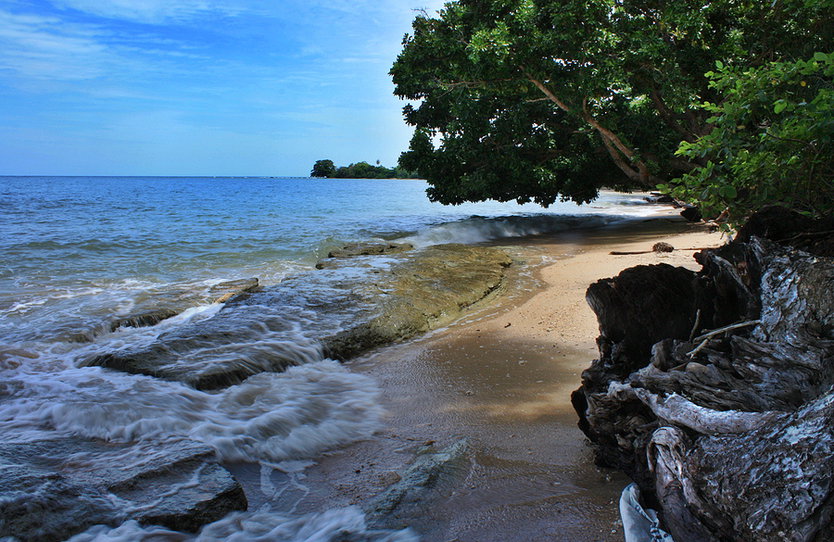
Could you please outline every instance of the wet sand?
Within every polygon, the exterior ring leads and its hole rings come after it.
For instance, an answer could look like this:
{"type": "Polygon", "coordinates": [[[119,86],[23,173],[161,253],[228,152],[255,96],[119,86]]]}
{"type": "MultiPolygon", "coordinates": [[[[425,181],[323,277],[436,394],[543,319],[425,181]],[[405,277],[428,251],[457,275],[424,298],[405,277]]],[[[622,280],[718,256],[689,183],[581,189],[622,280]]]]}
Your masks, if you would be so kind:
{"type": "Polygon", "coordinates": [[[533,261],[543,258],[550,262],[537,268],[534,277],[518,277],[515,284],[528,287],[511,291],[494,305],[443,330],[409,343],[385,348],[350,364],[352,370],[373,376],[382,387],[382,401],[388,413],[383,428],[375,438],[332,453],[304,473],[303,492],[286,491],[285,503],[301,497],[298,509],[314,511],[336,506],[361,505],[396,480],[418,451],[428,448],[442,448],[465,437],[471,449],[470,461],[443,480],[417,503],[405,506],[398,518],[398,524],[411,526],[425,541],[594,541],[623,540],[616,502],[628,480],[621,474],[596,467],[570,404],[570,393],[580,385],[580,374],[597,355],[595,339],[598,334],[596,319],[583,298],[588,285],[634,265],[664,263],[698,269],[691,248],[722,245],[721,236],[670,215],[610,229],[527,239],[507,248],[510,253],[533,261]],[[678,248],[673,253],[614,256],[608,252],[649,250],[659,240],[678,248]]]}

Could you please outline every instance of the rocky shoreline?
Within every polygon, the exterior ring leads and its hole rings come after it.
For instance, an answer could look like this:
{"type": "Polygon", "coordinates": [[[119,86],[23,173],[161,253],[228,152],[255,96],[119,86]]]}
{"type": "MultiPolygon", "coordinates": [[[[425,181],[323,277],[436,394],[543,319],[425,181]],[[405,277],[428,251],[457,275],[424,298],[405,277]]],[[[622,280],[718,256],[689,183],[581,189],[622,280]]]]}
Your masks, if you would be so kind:
{"type": "MultiPolygon", "coordinates": [[[[446,324],[501,291],[511,259],[497,248],[442,244],[422,250],[342,251],[309,276],[293,278],[273,287],[261,287],[252,279],[223,284],[215,293],[223,306],[213,317],[173,328],[143,347],[113,351],[83,360],[83,364],[182,382],[198,389],[225,389],[261,372],[275,372],[327,356],[344,361],[379,346],[401,341],[446,324]],[[329,280],[329,288],[298,289],[299,280],[329,280]],[[289,314],[288,306],[323,318],[321,324],[289,314]],[[304,334],[297,334],[299,322],[309,322],[304,334]],[[356,280],[370,275],[374,280],[356,280]]],[[[247,499],[242,487],[227,469],[219,464],[212,447],[186,439],[148,440],[119,444],[77,436],[0,445],[0,487],[8,488],[0,493],[0,537],[24,540],[63,540],[96,524],[115,526],[128,520],[192,533],[234,511],[247,510],[247,499]]],[[[112,322],[111,328],[150,326],[175,315],[166,309],[112,322]]],[[[406,486],[381,495],[379,510],[411,491],[406,486]]],[[[420,480],[429,475],[414,474],[420,480]]]]}
{"type": "Polygon", "coordinates": [[[582,387],[571,397],[583,431],[593,444],[598,464],[623,470],[639,485],[646,505],[660,509],[663,525],[677,541],[819,541],[831,539],[834,510],[834,377],[834,305],[831,294],[834,283],[830,225],[815,224],[774,208],[750,221],[732,244],[698,254],[699,272],[663,265],[639,266],[593,284],[587,291],[588,301],[600,321],[599,357],[582,376],[582,387]]]}
{"type": "MultiPolygon", "coordinates": [[[[547,296],[502,309],[485,320],[452,328],[420,346],[402,341],[444,326],[502,293],[513,261],[502,248],[447,245],[417,251],[407,246],[349,247],[324,260],[308,279],[335,285],[312,295],[293,278],[273,288],[240,282],[248,291],[225,292],[224,306],[210,319],[175,328],[139,350],[115,352],[86,361],[92,364],[183,382],[198,389],[223,389],[262,371],[276,371],[326,355],[343,360],[360,358],[358,369],[378,358],[384,380],[405,378],[391,390],[409,414],[370,442],[357,444],[304,473],[313,484],[335,484],[333,497],[318,496],[312,508],[361,504],[369,528],[396,529],[430,520],[435,525],[421,534],[498,541],[512,533],[538,540],[570,532],[575,540],[621,539],[611,498],[622,486],[608,487],[609,473],[589,471],[573,416],[553,414],[564,406],[556,390],[574,387],[570,367],[557,357],[569,341],[577,341],[576,358],[581,360],[588,335],[579,306],[561,304],[572,286],[626,262],[684,262],[690,253],[636,250],[641,239],[650,247],[657,239],[688,247],[676,238],[659,235],[647,225],[615,234],[598,231],[600,257],[561,260],[565,275],[546,288],[547,296]],[[471,356],[471,375],[447,385],[434,378],[416,385],[409,375],[435,372],[445,363],[466,364],[471,356]],[[288,295],[295,304],[329,316],[328,323],[310,325],[304,342],[295,334],[298,315],[284,312],[288,295]],[[397,369],[397,358],[410,359],[416,349],[432,365],[420,368],[416,359],[397,369]],[[292,339],[260,349],[265,331],[292,339]],[[226,353],[219,367],[194,350],[226,353]],[[625,256],[610,256],[609,248],[626,248],[625,256]],[[372,281],[356,282],[359,276],[374,276],[372,281]],[[470,414],[449,417],[450,409],[470,414]]],[[[735,418],[736,406],[714,402],[748,400],[752,392],[704,388],[713,364],[755,330],[752,324],[709,336],[713,329],[763,319],[750,293],[763,265],[757,256],[779,253],[765,241],[751,240],[753,248],[726,247],[698,257],[706,271],[698,272],[663,264],[635,268],[592,287],[591,303],[600,318],[602,360],[583,375],[584,388],[573,397],[601,464],[621,469],[639,481],[647,504],[658,506],[677,540],[713,540],[710,529],[739,529],[715,519],[731,517],[725,505],[699,511],[680,488],[699,487],[667,474],[696,470],[734,480],[746,472],[743,463],[734,471],[718,461],[740,447],[757,451],[764,472],[771,454],[765,448],[780,435],[739,443],[740,427],[751,434],[762,428],[749,410],[735,418]],[[695,432],[702,426],[680,419],[693,411],[698,423],[716,423],[706,410],[732,413],[719,419],[719,431],[695,432]],[[687,369],[673,360],[702,345],[687,369]],[[651,449],[655,462],[640,460],[651,449]],[[680,387],[702,391],[683,396],[680,387]]],[[[26,451],[11,443],[0,449],[4,473],[24,488],[1,505],[0,535],[58,541],[97,523],[116,525],[129,518],[189,533],[248,505],[243,487],[258,483],[257,473],[242,486],[217,460],[207,446],[187,440],[115,444],[75,437],[34,443],[26,451]],[[149,449],[155,450],[130,473],[117,474],[120,458],[142,458],[149,449]]],[[[783,406],[764,409],[765,421],[784,415],[774,427],[804,436],[805,424],[824,423],[827,406],[809,399],[824,386],[823,371],[815,377],[803,369],[807,398],[786,392],[783,406]]],[[[810,469],[828,470],[828,456],[806,453],[795,457],[810,469]]],[[[755,393],[762,392],[775,378],[764,376],[755,393]]],[[[811,323],[809,328],[817,334],[829,324],[811,323]]],[[[762,376],[762,367],[751,367],[750,374],[762,376]]],[[[553,247],[567,247],[568,234],[553,247]]],[[[821,300],[819,314],[832,312],[821,300]]],[[[812,495],[829,494],[815,486],[812,495]]],[[[827,518],[823,502],[819,518],[827,518]]],[[[140,319],[127,325],[147,325],[140,319]]]]}
{"type": "Polygon", "coordinates": [[[299,289],[299,282],[312,280],[309,275],[294,277],[272,287],[251,290],[231,298],[214,317],[160,335],[152,344],[136,349],[127,349],[106,353],[84,361],[83,365],[96,366],[177,381],[205,390],[228,387],[262,371],[276,372],[324,356],[343,361],[374,348],[406,339],[448,323],[501,287],[505,270],[513,262],[506,254],[495,248],[461,245],[438,245],[412,252],[396,251],[390,265],[368,272],[360,267],[371,264],[368,259],[383,253],[356,254],[335,256],[342,259],[313,274],[316,279],[328,274],[328,286],[315,289],[299,289]],[[276,335],[291,342],[265,344],[265,337],[276,335]],[[314,313],[306,318],[290,311],[314,313]],[[333,277],[340,272],[345,278],[333,277]]]}

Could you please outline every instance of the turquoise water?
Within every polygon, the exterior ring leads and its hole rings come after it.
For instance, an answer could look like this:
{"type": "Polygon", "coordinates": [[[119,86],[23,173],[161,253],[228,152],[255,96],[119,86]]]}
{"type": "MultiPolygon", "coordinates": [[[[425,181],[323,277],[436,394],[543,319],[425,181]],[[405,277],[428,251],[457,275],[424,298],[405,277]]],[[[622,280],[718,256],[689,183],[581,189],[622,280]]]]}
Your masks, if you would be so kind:
{"type": "MultiPolygon", "coordinates": [[[[352,180],[248,178],[0,177],[0,438],[9,443],[55,437],[94,438],[122,442],[178,438],[195,439],[214,447],[220,460],[251,462],[269,469],[286,461],[312,460],[328,449],[370,436],[382,421],[376,382],[324,358],[304,336],[304,319],[297,320],[288,335],[266,334],[234,346],[241,349],[283,347],[296,340],[307,362],[282,373],[262,373],[223,391],[203,392],[175,382],[84,366],[79,362],[99,354],[151,343],[160,335],[216,316],[220,305],[211,303],[210,286],[222,281],[257,276],[263,285],[292,284],[292,288],[328,288],[328,273],[316,273],[313,265],[331,249],[351,241],[402,240],[421,246],[449,242],[473,243],[597,225],[653,212],[641,197],[607,193],[591,206],[559,204],[551,208],[490,202],[449,207],[431,203],[425,197],[426,183],[415,180],[352,180]],[[162,307],[173,306],[182,314],[151,327],[109,330],[100,323],[162,307]],[[78,334],[94,328],[105,330],[79,342],[78,334]]],[[[361,523],[361,511],[324,511],[311,521],[361,523]]],[[[284,509],[271,514],[259,509],[257,522],[307,523],[284,509]]],[[[110,539],[138,539],[142,527],[127,525],[110,539]]],[[[293,296],[287,296],[287,307],[270,307],[275,314],[290,313],[293,296]]],[[[246,313],[257,323],[256,306],[246,313]]]]}

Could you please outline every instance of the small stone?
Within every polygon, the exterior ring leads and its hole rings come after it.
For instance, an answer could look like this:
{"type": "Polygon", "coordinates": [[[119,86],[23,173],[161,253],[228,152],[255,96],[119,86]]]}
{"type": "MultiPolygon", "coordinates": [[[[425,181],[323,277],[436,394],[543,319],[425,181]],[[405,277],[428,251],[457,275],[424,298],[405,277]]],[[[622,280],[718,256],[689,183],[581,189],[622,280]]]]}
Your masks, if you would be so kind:
{"type": "Polygon", "coordinates": [[[380,474],[379,479],[381,484],[387,487],[396,483],[400,481],[402,478],[398,472],[391,471],[380,474]]]}

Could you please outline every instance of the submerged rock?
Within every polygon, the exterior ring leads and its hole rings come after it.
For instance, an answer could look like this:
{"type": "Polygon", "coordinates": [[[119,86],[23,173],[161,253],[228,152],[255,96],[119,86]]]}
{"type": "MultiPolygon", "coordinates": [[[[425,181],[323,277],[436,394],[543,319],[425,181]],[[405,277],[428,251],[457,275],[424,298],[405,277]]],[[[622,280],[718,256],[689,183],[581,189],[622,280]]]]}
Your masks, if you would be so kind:
{"type": "Polygon", "coordinates": [[[210,288],[209,295],[213,297],[215,303],[224,303],[234,298],[239,295],[250,293],[257,291],[260,287],[258,278],[249,278],[247,279],[241,279],[223,282],[216,284],[210,288]]]}
{"type": "Polygon", "coordinates": [[[117,525],[131,518],[145,524],[161,525],[176,530],[193,532],[233,511],[246,509],[247,504],[243,489],[230,473],[214,461],[214,451],[205,445],[191,441],[144,442],[135,444],[120,444],[73,439],[59,439],[0,445],[0,538],[51,541],[64,540],[97,524],[117,525]]]}
{"type": "Polygon", "coordinates": [[[57,473],[31,472],[17,464],[7,464],[8,459],[4,458],[4,463],[0,468],[0,539],[25,541],[34,540],[48,542],[64,540],[97,524],[117,524],[121,522],[121,514],[108,496],[96,488],[89,488],[71,481],[57,473]]]}
{"type": "Polygon", "coordinates": [[[112,333],[122,328],[131,328],[148,327],[153,326],[165,320],[176,316],[181,313],[183,309],[176,309],[169,307],[162,307],[104,322],[83,331],[75,331],[59,335],[59,338],[68,342],[86,343],[95,342],[96,338],[107,333],[112,333]]]}
{"type": "MultiPolygon", "coordinates": [[[[236,384],[257,373],[268,371],[283,371],[286,367],[321,359],[319,346],[296,332],[296,326],[292,319],[285,319],[279,311],[259,306],[260,295],[255,294],[246,300],[255,304],[229,304],[211,319],[178,327],[161,335],[147,347],[129,348],[102,354],[81,363],[81,365],[97,365],[130,373],[146,375],[185,383],[199,389],[217,389],[236,384]]],[[[271,302],[267,293],[265,301],[271,302]]]]}
{"type": "Polygon", "coordinates": [[[399,519],[411,517],[408,512],[410,508],[424,504],[429,491],[436,487],[467,475],[469,465],[468,460],[470,449],[467,440],[461,440],[440,451],[429,446],[420,452],[411,466],[400,476],[398,480],[364,507],[369,525],[396,528],[406,525],[398,525],[399,519]]]}
{"type": "Polygon", "coordinates": [[[82,361],[81,365],[95,365],[187,383],[199,389],[214,389],[236,384],[254,374],[267,371],[282,371],[290,366],[322,359],[323,353],[335,359],[345,360],[376,347],[409,338],[452,321],[468,309],[500,288],[512,259],[496,248],[458,245],[442,245],[415,252],[404,253],[370,269],[365,262],[359,267],[345,266],[297,276],[270,287],[231,299],[212,318],[179,326],[161,335],[150,345],[116,350],[82,361]]]}
{"type": "MultiPolygon", "coordinates": [[[[206,291],[180,290],[147,292],[139,307],[147,307],[139,312],[122,317],[103,321],[85,330],[68,330],[58,335],[59,339],[68,342],[86,343],[95,342],[98,337],[105,334],[115,332],[123,328],[137,328],[154,326],[165,320],[177,316],[187,309],[206,302],[206,291]]],[[[257,277],[223,282],[216,284],[209,289],[208,295],[212,303],[226,303],[238,297],[257,291],[260,287],[257,277]]]]}
{"type": "Polygon", "coordinates": [[[339,260],[363,256],[393,255],[409,251],[413,249],[413,245],[406,243],[394,244],[396,243],[358,243],[344,246],[343,248],[330,251],[327,256],[328,259],[319,261],[316,265],[316,269],[322,269],[335,267],[339,266],[339,260]]]}
{"type": "Polygon", "coordinates": [[[393,278],[385,285],[389,293],[380,298],[382,312],[372,319],[323,340],[325,353],[335,359],[345,360],[376,347],[409,338],[446,324],[460,316],[462,312],[488,296],[501,286],[505,271],[513,261],[504,253],[495,249],[457,245],[441,245],[427,249],[418,256],[392,270],[393,278]]]}
{"type": "Polygon", "coordinates": [[[155,325],[160,322],[169,318],[176,316],[180,312],[173,309],[167,308],[162,308],[123,318],[121,318],[111,323],[110,328],[111,332],[123,327],[146,327],[155,325]]]}

